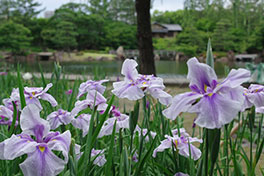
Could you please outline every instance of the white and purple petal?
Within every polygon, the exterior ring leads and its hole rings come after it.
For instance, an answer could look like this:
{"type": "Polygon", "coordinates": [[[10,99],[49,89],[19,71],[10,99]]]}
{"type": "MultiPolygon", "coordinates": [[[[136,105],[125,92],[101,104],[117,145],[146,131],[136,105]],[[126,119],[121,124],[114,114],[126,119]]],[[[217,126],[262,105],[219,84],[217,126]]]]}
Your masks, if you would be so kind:
{"type": "Polygon", "coordinates": [[[46,136],[47,135],[50,129],[50,127],[49,122],[41,118],[40,117],[40,110],[37,106],[33,104],[29,104],[22,110],[20,120],[20,125],[23,132],[24,133],[31,135],[34,135],[36,138],[38,143],[44,136],[46,136]]]}
{"type": "Polygon", "coordinates": [[[198,99],[204,96],[201,94],[196,93],[192,92],[188,92],[186,93],[180,94],[174,97],[171,104],[168,108],[163,111],[163,115],[168,118],[172,120],[176,119],[177,116],[182,112],[188,112],[188,111],[192,105],[198,99]]]}

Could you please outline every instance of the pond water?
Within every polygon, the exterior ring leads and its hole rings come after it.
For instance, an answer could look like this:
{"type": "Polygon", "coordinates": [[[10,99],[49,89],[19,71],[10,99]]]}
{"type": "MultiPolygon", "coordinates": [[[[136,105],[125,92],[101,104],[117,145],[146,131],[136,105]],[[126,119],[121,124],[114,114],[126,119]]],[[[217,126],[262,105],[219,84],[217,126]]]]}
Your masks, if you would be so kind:
{"type": "MultiPolygon", "coordinates": [[[[115,76],[120,75],[122,65],[122,61],[88,61],[86,62],[61,62],[60,65],[62,66],[64,73],[73,74],[85,74],[91,75],[95,73],[104,74],[110,76],[115,76]]],[[[188,71],[186,61],[156,61],[155,63],[156,65],[157,75],[164,78],[169,77],[185,77],[188,71]]],[[[215,62],[215,71],[219,77],[224,77],[230,68],[235,68],[244,67],[245,63],[237,62],[227,63],[215,62]]],[[[38,62],[21,62],[21,70],[24,72],[39,72],[38,62]]],[[[44,72],[52,72],[54,64],[53,62],[45,61],[40,61],[40,63],[44,72]]],[[[13,71],[16,67],[16,63],[9,63],[1,62],[1,72],[5,67],[13,71]]]]}

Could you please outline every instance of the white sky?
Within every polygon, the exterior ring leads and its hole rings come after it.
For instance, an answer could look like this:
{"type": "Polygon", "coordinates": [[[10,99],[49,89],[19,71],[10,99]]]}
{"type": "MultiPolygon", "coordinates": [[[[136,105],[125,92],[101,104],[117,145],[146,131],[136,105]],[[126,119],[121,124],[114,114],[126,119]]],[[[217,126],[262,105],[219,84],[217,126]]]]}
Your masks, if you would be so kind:
{"type": "MultiPolygon", "coordinates": [[[[179,9],[183,9],[183,4],[184,0],[154,0],[154,4],[152,9],[151,12],[152,12],[155,10],[166,11],[166,10],[170,11],[174,11],[179,9]]],[[[86,0],[36,0],[42,4],[42,8],[46,7],[45,11],[46,11],[54,10],[58,8],[63,4],[65,4],[69,2],[83,3],[88,1],[86,0]]],[[[43,11],[42,14],[39,16],[43,16],[43,11]]]]}

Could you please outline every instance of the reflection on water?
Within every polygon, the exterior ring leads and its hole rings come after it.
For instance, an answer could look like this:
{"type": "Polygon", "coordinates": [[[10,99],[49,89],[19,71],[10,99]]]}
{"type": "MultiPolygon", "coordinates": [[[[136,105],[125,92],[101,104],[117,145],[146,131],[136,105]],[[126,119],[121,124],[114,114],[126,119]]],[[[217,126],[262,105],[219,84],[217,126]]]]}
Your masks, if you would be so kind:
{"type": "MultiPolygon", "coordinates": [[[[75,74],[86,74],[91,75],[95,73],[102,73],[109,76],[115,76],[120,75],[121,68],[122,64],[122,61],[90,61],[86,62],[61,62],[60,65],[62,66],[64,73],[75,74]]],[[[155,61],[158,76],[165,77],[185,77],[188,71],[186,61],[155,61]]],[[[219,62],[215,62],[215,71],[219,77],[224,77],[228,72],[229,68],[235,68],[244,67],[244,63],[234,62],[226,64],[219,62]]],[[[25,62],[21,63],[20,62],[23,72],[39,72],[39,69],[38,62],[25,62]]],[[[54,64],[53,62],[41,61],[40,63],[44,72],[52,72],[54,64]]],[[[16,66],[16,63],[9,63],[1,62],[1,71],[4,71],[5,67],[11,70],[15,70],[16,66]]]]}

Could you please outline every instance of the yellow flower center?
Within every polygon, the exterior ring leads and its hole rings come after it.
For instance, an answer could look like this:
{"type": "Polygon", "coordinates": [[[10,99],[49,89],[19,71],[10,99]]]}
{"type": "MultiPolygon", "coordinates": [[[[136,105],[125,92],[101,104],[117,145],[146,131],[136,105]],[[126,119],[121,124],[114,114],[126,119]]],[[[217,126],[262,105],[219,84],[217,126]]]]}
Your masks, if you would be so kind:
{"type": "Polygon", "coordinates": [[[43,153],[45,151],[45,147],[41,146],[38,147],[41,152],[43,153]]]}
{"type": "Polygon", "coordinates": [[[178,141],[176,140],[174,140],[174,144],[177,149],[178,141]]]}
{"type": "Polygon", "coordinates": [[[37,93],[33,92],[32,91],[32,95],[35,95],[37,93]]]}

